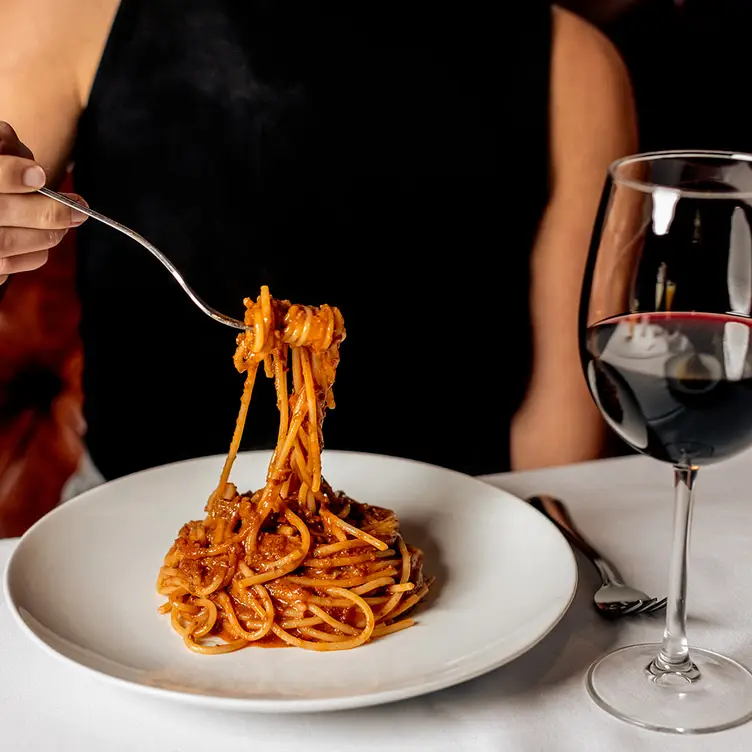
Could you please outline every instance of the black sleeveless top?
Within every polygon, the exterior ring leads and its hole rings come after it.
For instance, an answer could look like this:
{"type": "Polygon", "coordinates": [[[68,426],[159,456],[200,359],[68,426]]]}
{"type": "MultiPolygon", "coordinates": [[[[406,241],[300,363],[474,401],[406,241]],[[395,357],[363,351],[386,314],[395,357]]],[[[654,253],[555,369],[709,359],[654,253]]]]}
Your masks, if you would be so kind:
{"type": "MultiPolygon", "coordinates": [[[[372,451],[415,458],[477,474],[509,469],[509,424],[524,395],[530,371],[529,255],[548,196],[548,121],[551,9],[541,0],[517,4],[506,28],[497,24],[494,4],[472,2],[446,6],[421,0],[393,3],[299,0],[122,0],[80,127],[75,152],[74,184],[91,206],[141,232],[169,256],[205,300],[223,312],[242,318],[242,300],[268,283],[274,296],[306,304],[330,303],[342,309],[347,331],[334,393],[337,404],[324,425],[326,448],[372,451]]],[[[236,332],[205,318],[147,251],[92,220],[79,231],[79,282],[85,362],[87,443],[95,463],[107,478],[175,460],[227,451],[244,381],[232,364],[236,332]]],[[[272,447],[276,438],[277,416],[272,382],[258,379],[242,448],[272,447]]]]}

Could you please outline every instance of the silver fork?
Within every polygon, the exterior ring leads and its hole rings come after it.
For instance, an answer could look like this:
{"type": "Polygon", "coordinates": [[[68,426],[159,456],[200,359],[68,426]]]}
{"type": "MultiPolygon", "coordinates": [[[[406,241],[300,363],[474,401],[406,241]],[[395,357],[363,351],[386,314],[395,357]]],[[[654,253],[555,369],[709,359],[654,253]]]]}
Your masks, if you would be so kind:
{"type": "Polygon", "coordinates": [[[45,188],[41,188],[38,192],[45,196],[82,213],[120,232],[141,245],[156,257],[171,274],[195,305],[207,315],[216,321],[230,327],[243,330],[247,328],[244,322],[221,313],[203,301],[187,283],[180,272],[162,252],[142,236],[124,225],[72,200],[68,197],[45,188]]]}
{"type": "Polygon", "coordinates": [[[563,503],[551,496],[542,495],[529,498],[529,503],[555,524],[568,540],[582,552],[593,564],[601,576],[602,584],[594,596],[594,606],[601,615],[607,618],[616,618],[629,615],[652,613],[664,608],[666,604],[666,598],[652,598],[642,591],[625,584],[623,579],[614,565],[600,554],[582,535],[576,527],[563,503]]]}

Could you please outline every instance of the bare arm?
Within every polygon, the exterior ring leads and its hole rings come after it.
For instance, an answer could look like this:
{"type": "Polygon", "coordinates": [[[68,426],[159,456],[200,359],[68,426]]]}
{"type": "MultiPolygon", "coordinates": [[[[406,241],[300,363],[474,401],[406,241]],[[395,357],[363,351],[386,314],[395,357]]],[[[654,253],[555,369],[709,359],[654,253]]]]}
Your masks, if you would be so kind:
{"type": "MultiPolygon", "coordinates": [[[[70,38],[72,23],[63,19],[59,6],[70,6],[71,2],[56,3],[52,0],[0,0],[0,118],[12,125],[19,137],[33,152],[52,182],[62,177],[73,139],[80,109],[74,70],[75,60],[71,59],[70,38]]],[[[74,17],[69,8],[68,18],[74,17]]]]}
{"type": "Polygon", "coordinates": [[[0,0],[0,121],[0,201],[0,285],[11,274],[33,270],[45,263],[50,249],[61,241],[68,229],[82,223],[84,216],[36,194],[35,189],[44,184],[56,187],[64,176],[80,115],[84,108],[118,0],[0,0]]]}
{"type": "Polygon", "coordinates": [[[85,105],[111,22],[119,4],[118,0],[0,0],[0,119],[10,124],[47,173],[49,183],[58,182],[64,173],[75,136],[78,119],[85,105]]]}
{"type": "Polygon", "coordinates": [[[616,158],[636,151],[637,140],[634,108],[629,80],[621,59],[609,41],[591,26],[568,11],[555,8],[551,82],[551,199],[544,216],[532,257],[531,310],[533,334],[533,369],[528,393],[512,424],[511,457],[514,470],[570,463],[601,456],[607,430],[586,388],[579,360],[577,324],[579,300],[590,238],[608,166],[616,158]]]}

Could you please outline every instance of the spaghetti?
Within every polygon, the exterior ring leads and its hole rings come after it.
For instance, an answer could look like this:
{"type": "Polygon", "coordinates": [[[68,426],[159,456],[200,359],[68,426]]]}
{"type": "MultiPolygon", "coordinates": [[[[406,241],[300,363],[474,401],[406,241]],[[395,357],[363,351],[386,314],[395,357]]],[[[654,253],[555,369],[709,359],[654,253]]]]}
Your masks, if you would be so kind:
{"type": "Polygon", "coordinates": [[[319,651],[344,650],[414,625],[409,613],[424,598],[431,584],[422,573],[423,552],[406,544],[399,532],[399,523],[393,511],[357,502],[327,485],[321,469],[322,427],[326,409],[334,406],[332,389],[345,329],[340,310],[326,305],[315,308],[273,299],[265,286],[257,300],[245,299],[247,329],[238,336],[234,364],[246,376],[237,423],[218,486],[207,503],[205,519],[185,524],[166,556],[158,576],[157,591],[168,599],[158,610],[171,616],[171,624],[192,651],[209,655],[230,652],[252,645],[292,646],[319,651]],[[240,494],[228,478],[239,448],[257,372],[262,363],[267,376],[274,379],[280,420],[277,444],[271,459],[264,487],[251,494],[240,494]],[[292,388],[287,384],[291,365],[292,388]]]}

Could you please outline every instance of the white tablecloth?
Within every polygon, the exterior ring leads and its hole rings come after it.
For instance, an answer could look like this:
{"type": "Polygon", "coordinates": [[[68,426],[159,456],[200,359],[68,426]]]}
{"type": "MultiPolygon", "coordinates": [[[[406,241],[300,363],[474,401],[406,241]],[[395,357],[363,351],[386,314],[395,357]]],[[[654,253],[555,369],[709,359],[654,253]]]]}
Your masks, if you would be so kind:
{"type": "MultiPolygon", "coordinates": [[[[401,703],[358,711],[289,716],[197,712],[170,702],[158,702],[113,688],[46,655],[20,632],[0,599],[0,750],[11,752],[195,752],[199,750],[305,750],[309,752],[382,752],[401,749],[437,752],[596,752],[697,750],[727,752],[752,750],[752,725],[708,736],[680,737],[644,731],[610,718],[589,700],[582,680],[590,661],[614,646],[658,639],[663,628],[660,616],[606,623],[595,614],[590,602],[598,579],[585,560],[580,560],[580,587],[572,607],[557,628],[528,654],[491,674],[455,688],[401,703]]],[[[552,492],[566,501],[583,531],[617,562],[628,580],[651,593],[664,595],[672,514],[671,469],[643,458],[627,458],[552,470],[496,476],[488,480],[523,497],[536,492],[552,492]]],[[[749,631],[752,605],[752,455],[701,472],[694,526],[689,593],[691,642],[725,653],[752,667],[752,638],[749,631]]],[[[0,541],[0,572],[11,553],[15,541],[0,541]]]]}

